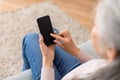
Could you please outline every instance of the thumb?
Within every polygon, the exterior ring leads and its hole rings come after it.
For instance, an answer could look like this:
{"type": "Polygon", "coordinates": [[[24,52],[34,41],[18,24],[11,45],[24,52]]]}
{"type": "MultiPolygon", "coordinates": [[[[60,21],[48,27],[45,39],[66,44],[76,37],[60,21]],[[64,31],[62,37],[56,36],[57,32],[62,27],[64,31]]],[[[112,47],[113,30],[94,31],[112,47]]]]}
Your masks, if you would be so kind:
{"type": "Polygon", "coordinates": [[[44,44],[44,40],[42,35],[40,33],[40,37],[39,41],[42,46],[44,44]]]}

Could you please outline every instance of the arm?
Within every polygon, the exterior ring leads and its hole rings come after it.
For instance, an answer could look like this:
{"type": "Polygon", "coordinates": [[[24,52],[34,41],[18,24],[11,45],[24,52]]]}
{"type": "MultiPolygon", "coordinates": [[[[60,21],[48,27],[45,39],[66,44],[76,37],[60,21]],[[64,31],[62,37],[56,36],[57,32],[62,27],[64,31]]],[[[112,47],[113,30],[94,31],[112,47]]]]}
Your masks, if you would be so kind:
{"type": "Polygon", "coordinates": [[[76,46],[75,46],[74,50],[71,54],[75,57],[82,63],[86,62],[92,59],[93,59],[93,57],[84,51],[83,51],[79,48],[76,46]]]}
{"type": "Polygon", "coordinates": [[[74,56],[82,63],[86,62],[92,59],[93,59],[93,57],[87,53],[83,51],[78,48],[79,49],[74,52],[75,53],[78,55],[74,56]]]}
{"type": "Polygon", "coordinates": [[[54,69],[52,68],[47,67],[43,67],[41,73],[41,80],[54,80],[54,69]]]}
{"type": "Polygon", "coordinates": [[[47,47],[44,43],[42,35],[40,37],[40,46],[42,54],[42,67],[41,76],[41,80],[55,80],[54,77],[54,71],[53,67],[54,53],[54,49],[55,45],[50,45],[52,46],[47,47]],[[48,53],[49,51],[49,55],[48,53]]]}
{"type": "Polygon", "coordinates": [[[54,34],[51,34],[52,37],[56,38],[56,40],[54,42],[61,47],[61,48],[69,53],[74,56],[79,60],[84,63],[85,62],[91,59],[92,59],[92,57],[81,50],[75,45],[69,32],[68,31],[64,31],[62,32],[58,35],[54,34]],[[62,40],[62,44],[61,42],[62,40]]]}

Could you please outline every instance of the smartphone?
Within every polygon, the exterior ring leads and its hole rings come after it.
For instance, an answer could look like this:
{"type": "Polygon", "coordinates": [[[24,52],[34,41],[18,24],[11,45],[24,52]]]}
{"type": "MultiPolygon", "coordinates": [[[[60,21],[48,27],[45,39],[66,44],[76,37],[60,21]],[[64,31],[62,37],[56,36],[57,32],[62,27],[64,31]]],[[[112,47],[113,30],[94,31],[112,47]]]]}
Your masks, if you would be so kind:
{"type": "Polygon", "coordinates": [[[40,32],[42,35],[44,39],[44,44],[45,42],[46,46],[49,46],[56,43],[54,43],[55,38],[51,37],[50,34],[50,33],[54,33],[53,29],[49,15],[46,15],[48,16],[41,17],[37,19],[37,21],[39,28],[40,32]]]}

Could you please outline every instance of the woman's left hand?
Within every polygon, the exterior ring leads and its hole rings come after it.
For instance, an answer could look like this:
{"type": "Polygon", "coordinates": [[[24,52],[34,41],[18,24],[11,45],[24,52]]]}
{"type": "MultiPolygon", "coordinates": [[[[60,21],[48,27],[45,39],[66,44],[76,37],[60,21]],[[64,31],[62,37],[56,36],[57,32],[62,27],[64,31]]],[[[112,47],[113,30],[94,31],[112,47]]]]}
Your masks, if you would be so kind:
{"type": "Polygon", "coordinates": [[[53,67],[54,53],[54,49],[55,45],[52,45],[48,47],[44,44],[43,36],[41,34],[40,36],[40,47],[42,54],[43,63],[43,67],[51,67],[52,68],[53,67]]]}

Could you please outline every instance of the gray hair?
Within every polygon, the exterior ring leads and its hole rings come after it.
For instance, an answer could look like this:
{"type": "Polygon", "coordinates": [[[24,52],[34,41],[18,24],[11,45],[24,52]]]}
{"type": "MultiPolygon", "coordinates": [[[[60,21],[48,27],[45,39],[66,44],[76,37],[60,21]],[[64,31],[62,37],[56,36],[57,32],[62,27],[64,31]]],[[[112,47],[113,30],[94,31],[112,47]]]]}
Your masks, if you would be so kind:
{"type": "Polygon", "coordinates": [[[104,42],[109,46],[116,49],[120,50],[120,0],[102,0],[98,5],[96,9],[96,13],[95,18],[97,28],[98,26],[99,32],[99,33],[104,42]]]}
{"type": "Polygon", "coordinates": [[[97,7],[96,15],[95,19],[96,18],[95,22],[96,20],[96,26],[98,27],[99,31],[99,33],[101,37],[107,44],[108,45],[118,50],[118,54],[119,54],[116,59],[116,61],[115,59],[112,63],[105,67],[100,69],[100,70],[97,71],[93,74],[88,77],[81,79],[79,80],[120,80],[120,35],[119,37],[120,33],[120,0],[105,0],[101,2],[100,3],[97,7]]]}

